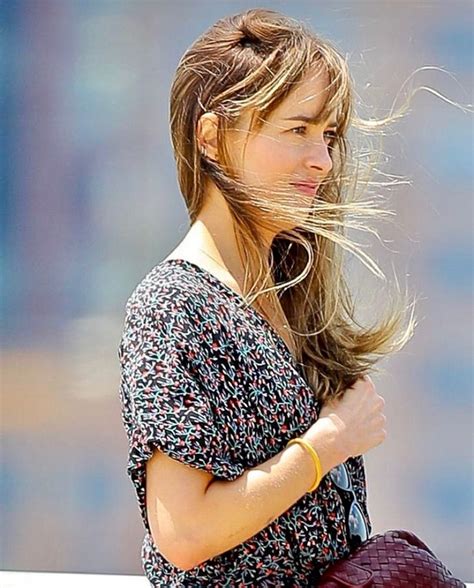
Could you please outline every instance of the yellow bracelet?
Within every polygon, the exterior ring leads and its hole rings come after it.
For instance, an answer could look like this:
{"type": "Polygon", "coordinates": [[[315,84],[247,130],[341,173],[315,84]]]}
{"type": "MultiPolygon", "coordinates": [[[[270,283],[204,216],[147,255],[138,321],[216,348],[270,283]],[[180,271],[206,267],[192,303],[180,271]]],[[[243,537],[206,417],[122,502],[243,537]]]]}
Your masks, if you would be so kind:
{"type": "Polygon", "coordinates": [[[314,491],[319,485],[322,478],[322,468],[319,456],[315,450],[312,446],[307,440],[298,437],[291,440],[287,443],[287,448],[293,444],[297,443],[306,448],[309,452],[313,460],[315,466],[316,472],[316,478],[314,483],[308,492],[314,491]]]}

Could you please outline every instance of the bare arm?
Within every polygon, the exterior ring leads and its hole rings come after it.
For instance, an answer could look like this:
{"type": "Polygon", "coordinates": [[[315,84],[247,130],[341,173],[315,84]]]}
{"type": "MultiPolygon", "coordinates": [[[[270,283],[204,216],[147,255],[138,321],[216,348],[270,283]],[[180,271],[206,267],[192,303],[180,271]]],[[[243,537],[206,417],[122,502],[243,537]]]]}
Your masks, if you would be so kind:
{"type": "MultiPolygon", "coordinates": [[[[302,446],[291,445],[266,462],[248,470],[234,481],[214,480],[211,474],[188,466],[161,454],[147,463],[147,508],[154,540],[163,555],[180,568],[189,569],[238,545],[256,534],[281,515],[304,495],[314,482],[315,470],[311,456],[302,446]]],[[[301,436],[312,444],[320,457],[323,475],[352,455],[360,455],[383,442],[386,436],[383,398],[377,394],[370,379],[362,378],[337,401],[329,402],[321,409],[318,420],[301,436]]]]}
{"type": "MultiPolygon", "coordinates": [[[[262,464],[246,471],[242,476],[232,481],[213,480],[208,487],[203,499],[201,507],[194,518],[194,530],[192,534],[197,538],[193,552],[190,556],[190,561],[195,565],[224,552],[247,540],[267,526],[295,503],[308,491],[315,479],[315,466],[307,450],[299,445],[292,445],[262,464]]],[[[309,440],[319,454],[324,475],[348,457],[341,455],[337,438],[338,432],[330,419],[321,419],[302,437],[309,440]]]]}

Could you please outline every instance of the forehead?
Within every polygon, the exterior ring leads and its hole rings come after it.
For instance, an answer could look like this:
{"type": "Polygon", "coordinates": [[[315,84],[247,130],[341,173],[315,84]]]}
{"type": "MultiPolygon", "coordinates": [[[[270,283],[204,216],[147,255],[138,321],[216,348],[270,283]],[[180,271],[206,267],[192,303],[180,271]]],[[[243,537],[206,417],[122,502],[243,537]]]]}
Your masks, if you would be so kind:
{"type": "Polygon", "coordinates": [[[320,69],[316,69],[308,72],[294,87],[271,114],[268,119],[274,120],[284,115],[290,115],[305,114],[309,116],[316,115],[326,102],[328,98],[329,90],[329,77],[326,71],[320,69]]]}
{"type": "MultiPolygon", "coordinates": [[[[275,109],[270,112],[266,118],[267,124],[280,122],[287,117],[302,115],[315,118],[327,101],[329,92],[328,88],[329,82],[329,76],[326,71],[321,68],[316,68],[309,71],[299,82],[295,83],[294,87],[275,109]]],[[[237,125],[236,129],[249,131],[251,126],[251,119],[255,116],[259,117],[252,111],[248,111],[242,114],[237,125]]]]}

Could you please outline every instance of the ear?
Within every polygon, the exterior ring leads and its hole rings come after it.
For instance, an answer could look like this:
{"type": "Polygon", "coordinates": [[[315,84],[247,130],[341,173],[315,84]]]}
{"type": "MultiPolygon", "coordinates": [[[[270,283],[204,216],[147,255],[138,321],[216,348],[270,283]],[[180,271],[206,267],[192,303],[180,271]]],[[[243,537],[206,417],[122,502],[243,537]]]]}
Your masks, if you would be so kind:
{"type": "Polygon", "coordinates": [[[217,151],[218,153],[217,143],[218,116],[212,112],[205,112],[200,118],[197,125],[197,131],[196,133],[198,145],[202,154],[209,159],[216,161],[218,160],[217,151]]]}

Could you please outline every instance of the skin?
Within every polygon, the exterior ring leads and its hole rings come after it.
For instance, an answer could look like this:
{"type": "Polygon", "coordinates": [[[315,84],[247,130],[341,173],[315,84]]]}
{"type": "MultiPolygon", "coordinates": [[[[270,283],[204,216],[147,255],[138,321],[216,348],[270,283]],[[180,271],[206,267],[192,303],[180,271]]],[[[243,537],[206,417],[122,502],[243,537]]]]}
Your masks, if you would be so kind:
{"type": "MultiPolygon", "coordinates": [[[[250,113],[243,115],[229,138],[229,149],[232,162],[244,183],[256,187],[263,196],[270,198],[275,187],[298,199],[300,204],[307,205],[312,197],[293,187],[290,182],[303,181],[321,182],[331,170],[330,144],[336,129],[336,119],[331,115],[326,121],[306,122],[297,116],[315,117],[324,103],[328,81],[327,75],[316,70],[309,72],[306,76],[273,112],[258,132],[250,132],[250,113]]],[[[213,183],[209,182],[205,190],[205,203],[198,217],[183,239],[167,258],[184,258],[195,262],[213,273],[241,295],[242,291],[244,268],[238,252],[237,243],[234,236],[232,218],[224,197],[213,183]]],[[[200,119],[197,130],[197,140],[210,158],[217,160],[217,121],[215,113],[205,113],[200,119]]],[[[274,224],[262,230],[266,246],[270,248],[274,236],[287,227],[274,224]]]]}

